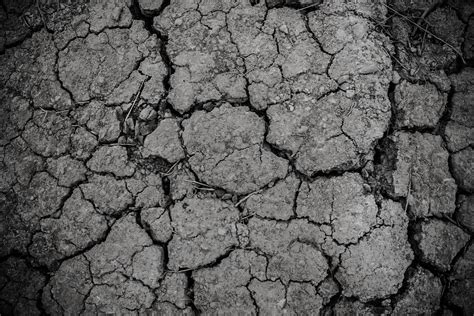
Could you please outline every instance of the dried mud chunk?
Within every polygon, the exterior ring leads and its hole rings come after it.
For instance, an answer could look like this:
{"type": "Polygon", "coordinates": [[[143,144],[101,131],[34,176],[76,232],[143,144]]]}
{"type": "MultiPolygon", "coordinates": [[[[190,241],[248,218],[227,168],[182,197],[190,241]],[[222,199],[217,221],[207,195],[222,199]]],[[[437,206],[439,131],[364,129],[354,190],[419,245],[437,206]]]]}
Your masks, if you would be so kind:
{"type": "Polygon", "coordinates": [[[228,252],[231,247],[238,245],[237,233],[235,225],[239,218],[239,213],[237,209],[231,205],[216,199],[207,198],[203,199],[193,198],[187,198],[171,207],[170,212],[173,228],[175,233],[168,245],[169,251],[169,267],[174,270],[181,268],[193,268],[208,264],[228,252]]]}
{"type": "Polygon", "coordinates": [[[439,308],[443,287],[440,279],[427,270],[419,267],[408,277],[408,289],[395,304],[393,312],[396,315],[433,315],[439,308]]]}
{"type": "Polygon", "coordinates": [[[59,210],[63,199],[68,194],[69,190],[63,187],[58,186],[57,181],[45,172],[41,172],[34,175],[28,187],[21,186],[15,190],[18,195],[18,211],[24,221],[32,221],[39,220],[39,218],[48,216],[53,214],[59,210]]]}
{"type": "Polygon", "coordinates": [[[306,283],[290,282],[290,283],[287,289],[286,300],[286,304],[285,308],[289,313],[291,315],[304,315],[317,314],[322,307],[323,302],[321,298],[318,294],[315,288],[312,284],[306,283]]]}
{"type": "Polygon", "coordinates": [[[143,14],[148,16],[152,16],[159,12],[160,9],[163,3],[163,0],[139,0],[138,3],[140,10],[143,14]]]}
{"type": "Polygon", "coordinates": [[[197,308],[206,314],[220,313],[237,314],[252,314],[256,313],[255,307],[250,292],[247,287],[248,282],[254,277],[263,280],[265,276],[266,258],[253,252],[242,250],[235,250],[217,266],[212,268],[205,268],[193,272],[195,300],[194,301],[197,308]]]}
{"type": "Polygon", "coordinates": [[[76,158],[82,160],[89,158],[94,149],[98,144],[98,142],[95,136],[82,127],[80,127],[74,131],[74,132],[71,136],[71,144],[72,150],[71,155],[76,158]]]}
{"type": "Polygon", "coordinates": [[[183,121],[184,128],[183,139],[188,153],[191,157],[189,161],[193,170],[201,180],[211,185],[217,186],[238,194],[246,194],[258,189],[274,180],[286,177],[288,162],[263,147],[264,129],[264,121],[245,107],[232,107],[227,104],[208,113],[200,111],[194,112],[190,119],[183,121]]]}
{"type": "Polygon", "coordinates": [[[285,179],[279,182],[272,187],[263,192],[251,196],[245,203],[245,209],[250,214],[256,214],[262,217],[267,218],[286,220],[293,216],[294,199],[299,186],[300,182],[293,174],[285,179]]]}
{"type": "Polygon", "coordinates": [[[314,246],[296,241],[288,246],[285,250],[277,254],[269,259],[267,274],[270,279],[279,279],[287,285],[290,281],[311,282],[316,285],[320,282],[327,276],[328,268],[328,264],[321,251],[314,247],[314,246]]]}
{"type": "Polygon", "coordinates": [[[354,14],[348,14],[344,16],[334,15],[327,15],[320,11],[315,11],[308,14],[309,21],[309,26],[311,30],[321,43],[323,50],[331,54],[335,54],[339,52],[349,43],[367,38],[372,27],[372,25],[368,20],[354,14]]]}
{"type": "Polygon", "coordinates": [[[151,310],[147,310],[147,312],[156,313],[158,314],[156,315],[170,315],[189,316],[194,316],[195,314],[191,307],[188,307],[184,309],[180,309],[173,304],[166,302],[155,302],[151,308],[151,310]]]}
{"type": "Polygon", "coordinates": [[[464,226],[468,228],[471,232],[474,232],[474,195],[470,195],[468,196],[464,195],[460,195],[459,199],[460,203],[460,206],[458,211],[456,215],[456,219],[464,226]]]}
{"type": "Polygon", "coordinates": [[[413,253],[407,239],[407,227],[408,221],[400,204],[391,202],[383,202],[387,203],[384,208],[388,218],[398,218],[398,221],[389,226],[383,226],[374,229],[358,243],[354,245],[350,245],[347,249],[341,256],[341,265],[336,274],[336,279],[341,283],[343,291],[343,295],[347,297],[354,296],[358,297],[362,301],[366,301],[387,296],[396,293],[402,284],[404,273],[413,259],[413,253]]]}
{"type": "Polygon", "coordinates": [[[344,76],[349,76],[373,74],[377,74],[388,76],[388,73],[391,68],[391,60],[388,54],[383,48],[383,43],[379,43],[372,40],[367,39],[347,44],[342,51],[336,54],[328,73],[331,78],[338,81],[344,76]]]}
{"type": "Polygon", "coordinates": [[[196,181],[194,174],[187,168],[180,165],[176,166],[176,171],[173,170],[171,175],[168,176],[170,183],[170,193],[172,200],[180,200],[187,196],[191,196],[195,189],[195,185],[189,181],[196,181]]]}
{"type": "MultiPolygon", "coordinates": [[[[114,108],[106,107],[95,100],[88,105],[77,112],[75,116],[79,123],[87,126],[87,127],[93,134],[97,136],[99,142],[112,142],[117,140],[120,135],[121,130],[120,127],[120,121],[118,120],[116,111],[114,108]]],[[[89,140],[84,147],[84,154],[87,154],[87,150],[92,147],[89,140]]]]}
{"type": "Polygon", "coordinates": [[[57,159],[47,159],[48,170],[58,181],[59,186],[72,187],[85,180],[86,180],[86,174],[87,170],[82,162],[74,159],[69,156],[63,156],[57,159]]]}
{"type": "Polygon", "coordinates": [[[471,17],[468,22],[468,26],[465,34],[465,40],[463,46],[463,53],[465,58],[469,60],[470,59],[474,59],[474,18],[471,17]]]}
{"type": "Polygon", "coordinates": [[[84,195],[85,199],[92,201],[100,213],[111,215],[120,215],[128,206],[132,204],[133,200],[131,193],[127,190],[125,181],[121,180],[117,180],[110,176],[95,175],[90,178],[88,183],[81,184],[80,187],[84,195]]]}
{"type": "Polygon", "coordinates": [[[285,298],[286,290],[283,284],[279,280],[275,281],[260,281],[257,279],[252,279],[249,284],[248,288],[252,294],[252,296],[255,300],[260,315],[273,315],[283,313],[284,311],[285,298]]]}
{"type": "Polygon", "coordinates": [[[95,33],[100,32],[106,28],[123,27],[129,27],[132,23],[132,15],[128,7],[132,4],[127,0],[113,0],[105,2],[97,1],[93,3],[90,8],[90,13],[89,22],[91,31],[95,33]]]}
{"type": "Polygon", "coordinates": [[[474,144],[474,108],[472,105],[474,101],[474,68],[465,67],[460,73],[449,76],[454,89],[454,93],[451,100],[452,106],[452,113],[445,130],[445,134],[448,147],[451,151],[458,151],[469,146],[474,144]]]}
{"type": "Polygon", "coordinates": [[[450,7],[444,7],[442,8],[438,8],[434,11],[429,14],[426,18],[426,22],[430,24],[432,27],[431,31],[437,36],[441,38],[448,43],[454,47],[459,51],[461,51],[461,46],[464,39],[463,36],[465,27],[464,23],[458,18],[457,11],[450,7]]]}
{"type": "Polygon", "coordinates": [[[337,256],[343,251],[344,247],[336,245],[326,234],[324,228],[310,223],[304,219],[296,219],[289,222],[282,222],[271,220],[267,220],[256,218],[251,218],[248,224],[249,234],[249,238],[251,246],[256,248],[271,256],[278,255],[281,251],[285,256],[285,252],[294,242],[300,242],[310,245],[314,245],[320,248],[329,255],[333,256],[337,256]]]}
{"type": "Polygon", "coordinates": [[[0,146],[4,146],[19,135],[32,115],[29,102],[28,100],[18,96],[9,95],[4,89],[0,93],[0,146]]]}
{"type": "MultiPolygon", "coordinates": [[[[155,290],[155,294],[157,298],[157,302],[170,302],[176,306],[181,309],[185,309],[189,304],[191,300],[188,296],[188,281],[187,276],[183,273],[166,273],[164,279],[160,283],[159,287],[155,290]]],[[[158,307],[161,305],[159,303],[158,307]]]]}
{"type": "Polygon", "coordinates": [[[109,312],[122,313],[134,309],[138,311],[150,308],[153,302],[154,298],[151,288],[157,287],[163,273],[163,249],[154,244],[148,236],[136,223],[133,215],[129,215],[118,220],[112,228],[105,241],[83,254],[63,262],[58,271],[47,286],[50,290],[43,293],[43,302],[53,314],[58,314],[59,310],[69,311],[73,314],[77,314],[85,308],[86,313],[94,313],[109,312]]]}
{"type": "Polygon", "coordinates": [[[130,313],[130,311],[134,311],[138,314],[143,314],[145,310],[150,308],[154,300],[154,296],[151,290],[143,285],[139,282],[132,279],[128,279],[122,276],[118,276],[118,283],[113,285],[103,284],[94,286],[91,291],[84,304],[85,306],[84,314],[92,315],[105,314],[112,314],[117,315],[130,313]]]}
{"type": "Polygon", "coordinates": [[[231,40],[231,35],[226,27],[226,13],[212,10],[214,4],[206,2],[198,5],[197,1],[190,1],[186,3],[174,2],[165,8],[161,15],[154,19],[154,27],[164,34],[168,36],[167,52],[175,68],[175,72],[171,76],[170,80],[171,90],[167,99],[174,109],[182,113],[188,111],[195,102],[202,103],[210,101],[224,99],[228,101],[244,101],[247,97],[245,90],[246,82],[243,76],[244,70],[243,60],[239,56],[238,50],[231,40]],[[206,25],[206,20],[213,24],[210,26],[206,25]]]}
{"type": "Polygon", "coordinates": [[[271,106],[267,111],[270,121],[269,132],[265,140],[281,149],[290,151],[296,159],[296,168],[310,177],[318,171],[343,170],[359,165],[358,156],[356,145],[340,130],[344,120],[336,113],[350,108],[350,100],[338,94],[333,94],[320,100],[298,93],[289,105],[279,104],[271,106]]]}
{"type": "Polygon", "coordinates": [[[171,225],[171,220],[168,213],[165,209],[161,208],[149,208],[141,211],[141,220],[144,226],[148,228],[152,238],[158,242],[165,243],[169,241],[173,233],[173,229],[171,225]]]}
{"type": "Polygon", "coordinates": [[[104,217],[96,213],[95,209],[91,203],[83,199],[82,194],[79,189],[75,189],[71,197],[65,201],[60,218],[45,218],[40,223],[40,230],[34,236],[31,244],[29,248],[29,253],[41,264],[52,266],[56,261],[72,255],[86,248],[96,242],[100,240],[108,228],[107,222],[104,217]]]}
{"type": "Polygon", "coordinates": [[[33,153],[28,146],[28,144],[20,138],[16,138],[8,145],[4,149],[3,163],[5,168],[3,173],[7,173],[3,179],[5,182],[3,185],[6,192],[17,182],[24,186],[28,186],[33,176],[37,173],[44,170],[45,165],[43,159],[39,156],[33,153]],[[11,185],[7,185],[8,182],[11,185]]]}
{"type": "Polygon", "coordinates": [[[137,225],[133,215],[128,215],[115,223],[107,237],[106,241],[96,246],[84,254],[90,262],[90,269],[95,282],[109,282],[114,280],[114,274],[123,274],[140,281],[144,284],[150,287],[156,287],[163,273],[163,252],[162,248],[154,244],[146,232],[137,225]]]}
{"type": "Polygon", "coordinates": [[[465,315],[470,315],[474,313],[474,303],[472,299],[474,295],[474,247],[472,244],[460,259],[456,263],[453,270],[453,275],[450,279],[450,287],[447,296],[450,302],[462,308],[465,315]]]}
{"type": "Polygon", "coordinates": [[[343,298],[336,303],[333,309],[334,316],[351,315],[361,315],[368,316],[385,315],[389,315],[390,313],[386,311],[387,307],[382,306],[378,307],[374,307],[365,305],[359,301],[355,300],[356,301],[343,298]]]}
{"type": "Polygon", "coordinates": [[[396,197],[407,197],[409,193],[408,201],[410,206],[410,211],[417,217],[423,217],[431,215],[436,215],[449,214],[455,211],[455,197],[457,186],[449,171],[448,158],[448,153],[443,147],[442,137],[428,134],[398,132],[389,138],[392,143],[388,145],[386,150],[392,153],[397,162],[393,166],[385,165],[380,166],[383,176],[382,180],[388,182],[388,191],[396,197]]]}
{"type": "MultiPolygon", "coordinates": [[[[130,31],[123,29],[111,29],[99,34],[90,34],[85,38],[76,38],[69,44],[65,50],[59,52],[59,58],[58,62],[59,76],[64,85],[72,94],[76,102],[86,102],[94,98],[102,98],[106,97],[112,93],[113,89],[128,77],[142,57],[142,53],[138,51],[137,44],[133,42],[130,31]]],[[[116,11],[118,8],[111,11],[116,11]]]]}
{"type": "Polygon", "coordinates": [[[89,272],[89,262],[84,255],[80,255],[71,259],[64,261],[56,272],[51,278],[43,291],[42,298],[42,303],[46,312],[52,315],[60,315],[64,314],[77,315],[82,312],[84,305],[84,301],[93,285],[92,281],[92,277],[89,272]]]}
{"type": "Polygon", "coordinates": [[[31,234],[36,228],[35,226],[38,222],[24,222],[16,208],[17,196],[12,192],[7,193],[0,193],[0,215],[3,220],[0,223],[0,254],[2,257],[6,257],[14,251],[24,254],[27,254],[27,247],[31,240],[31,234]]]}
{"type": "Polygon", "coordinates": [[[453,176],[456,180],[460,188],[472,193],[474,193],[474,149],[469,147],[459,152],[452,155],[452,164],[453,176]]]}
{"type": "Polygon", "coordinates": [[[410,128],[419,127],[435,127],[444,112],[447,101],[447,94],[439,92],[435,86],[429,83],[422,85],[416,84],[412,84],[407,81],[404,81],[395,88],[395,93],[394,95],[397,114],[397,125],[400,127],[406,127],[410,128]]]}
{"type": "Polygon", "coordinates": [[[337,242],[346,244],[357,241],[362,235],[370,230],[376,223],[376,217],[378,210],[374,197],[366,192],[364,188],[364,181],[360,175],[351,173],[347,173],[342,176],[329,179],[322,178],[318,178],[311,183],[304,182],[301,187],[298,195],[296,212],[299,217],[306,217],[315,222],[321,224],[327,224],[332,226],[332,236],[337,242]]]}
{"type": "Polygon", "coordinates": [[[157,156],[167,160],[171,163],[178,161],[186,157],[180,141],[179,134],[181,130],[176,119],[169,119],[165,119],[160,122],[155,130],[145,138],[142,152],[144,157],[157,156]]]}
{"type": "Polygon", "coordinates": [[[414,237],[418,243],[418,247],[421,253],[421,259],[426,262],[444,271],[449,270],[451,262],[459,251],[465,246],[469,239],[469,235],[465,233],[462,229],[450,223],[446,223],[440,220],[434,219],[426,222],[422,222],[419,226],[419,230],[414,237]]]}
{"type": "Polygon", "coordinates": [[[39,272],[30,268],[27,264],[25,260],[13,257],[10,257],[0,264],[0,298],[0,313],[7,315],[42,315],[37,305],[37,301],[41,291],[47,279],[39,272]]]}
{"type": "Polygon", "coordinates": [[[126,181],[127,188],[132,194],[135,198],[135,206],[142,209],[155,207],[158,206],[164,206],[166,203],[166,198],[162,183],[162,179],[159,173],[149,172],[142,169],[135,173],[134,178],[128,179],[126,181]]]}
{"type": "Polygon", "coordinates": [[[324,74],[330,62],[330,56],[322,51],[312,35],[306,27],[303,15],[299,12],[295,10],[287,8],[270,10],[266,19],[265,28],[273,28],[278,47],[278,49],[274,43],[272,48],[273,52],[278,51],[283,58],[281,65],[282,74],[285,79],[289,79],[303,73],[324,74]]]}
{"type": "Polygon", "coordinates": [[[102,146],[96,151],[94,153],[91,159],[87,163],[88,168],[95,172],[104,172],[111,173],[118,177],[123,177],[132,176],[135,171],[135,167],[133,163],[129,162],[128,157],[127,151],[124,147],[116,146],[102,146]]]}
{"type": "Polygon", "coordinates": [[[25,129],[22,136],[25,141],[31,148],[37,154],[48,157],[61,155],[67,152],[70,147],[71,122],[69,118],[51,111],[45,113],[41,111],[35,111],[33,115],[33,119],[26,124],[25,129]]]}
{"type": "Polygon", "coordinates": [[[68,93],[63,89],[57,79],[55,72],[56,55],[57,51],[52,40],[52,35],[44,30],[33,33],[31,38],[24,41],[20,47],[6,51],[5,58],[1,63],[8,63],[11,65],[1,65],[7,69],[11,67],[11,73],[7,70],[4,82],[4,86],[14,91],[23,97],[35,101],[31,104],[36,108],[58,110],[66,110],[71,108],[73,104],[68,93]]]}

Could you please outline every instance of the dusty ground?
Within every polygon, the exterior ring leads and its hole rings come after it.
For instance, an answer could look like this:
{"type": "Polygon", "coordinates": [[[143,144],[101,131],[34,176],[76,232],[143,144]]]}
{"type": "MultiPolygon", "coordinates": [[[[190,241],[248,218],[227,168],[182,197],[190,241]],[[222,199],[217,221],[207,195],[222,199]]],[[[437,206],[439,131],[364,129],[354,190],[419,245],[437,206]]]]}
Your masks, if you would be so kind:
{"type": "Polygon", "coordinates": [[[406,314],[474,315],[474,3],[467,1],[391,1],[298,1],[263,0],[99,1],[56,1],[2,0],[0,8],[0,215],[0,314],[170,314],[355,315],[406,314]]]}

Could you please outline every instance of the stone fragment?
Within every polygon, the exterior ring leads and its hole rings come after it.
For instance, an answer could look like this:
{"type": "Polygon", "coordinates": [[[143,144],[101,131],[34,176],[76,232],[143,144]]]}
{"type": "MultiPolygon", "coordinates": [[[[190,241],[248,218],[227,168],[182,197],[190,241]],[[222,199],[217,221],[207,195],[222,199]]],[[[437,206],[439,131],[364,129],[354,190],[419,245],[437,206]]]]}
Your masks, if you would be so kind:
{"type": "Polygon", "coordinates": [[[249,290],[246,285],[254,277],[261,280],[265,278],[265,274],[266,260],[264,256],[258,255],[254,252],[239,249],[232,252],[229,257],[225,258],[216,267],[199,269],[193,272],[195,300],[194,300],[196,307],[204,313],[209,314],[218,313],[239,314],[251,314],[256,313],[253,299],[249,290]]]}
{"type": "Polygon", "coordinates": [[[445,271],[450,270],[451,262],[457,254],[465,245],[469,239],[469,235],[460,228],[451,223],[445,222],[437,219],[433,219],[419,224],[419,230],[414,237],[418,243],[418,247],[421,253],[421,259],[425,262],[430,264],[441,270],[445,271]]]}
{"type": "Polygon", "coordinates": [[[360,175],[353,173],[347,173],[342,176],[328,179],[326,178],[318,178],[314,181],[310,183],[304,182],[301,186],[298,196],[296,212],[298,217],[309,218],[310,220],[320,224],[332,225],[332,236],[337,242],[345,244],[357,242],[357,240],[370,230],[375,225],[378,209],[374,197],[364,189],[364,181],[360,175]]]}
{"type": "Polygon", "coordinates": [[[145,138],[142,153],[144,157],[157,156],[167,160],[171,163],[178,161],[186,157],[180,141],[179,135],[181,131],[177,121],[174,119],[170,118],[162,120],[154,131],[145,138]]]}
{"type": "Polygon", "coordinates": [[[63,156],[57,159],[51,158],[47,160],[48,169],[49,173],[57,179],[59,186],[72,187],[85,180],[86,180],[86,174],[87,170],[82,162],[74,159],[69,156],[63,156]]]}
{"type": "Polygon", "coordinates": [[[448,301],[462,308],[464,316],[474,313],[474,303],[472,299],[474,292],[474,247],[472,244],[465,252],[463,256],[455,263],[453,270],[453,274],[450,278],[450,285],[447,296],[448,301]]]}
{"type": "Polygon", "coordinates": [[[466,227],[472,232],[474,232],[474,195],[460,195],[459,199],[459,203],[460,205],[457,213],[456,214],[456,218],[460,224],[461,224],[465,227],[466,227]]]}
{"type": "Polygon", "coordinates": [[[423,85],[417,84],[412,84],[407,81],[403,81],[402,83],[396,86],[394,96],[396,111],[396,118],[398,127],[415,128],[434,128],[443,114],[447,103],[447,94],[438,91],[438,89],[432,84],[428,83],[423,85]]]}
{"type": "Polygon", "coordinates": [[[443,287],[440,279],[427,270],[419,267],[414,271],[413,271],[408,279],[408,288],[406,291],[396,303],[393,312],[396,315],[433,315],[439,308],[443,287]]]}
{"type": "Polygon", "coordinates": [[[0,298],[0,311],[2,314],[21,315],[41,315],[41,311],[37,305],[38,298],[46,281],[46,277],[36,270],[33,270],[24,259],[14,257],[10,257],[0,263],[0,298]]]}
{"type": "Polygon", "coordinates": [[[388,192],[396,197],[408,197],[409,210],[416,217],[423,217],[431,215],[453,214],[455,207],[455,198],[457,186],[449,171],[448,153],[443,147],[442,137],[429,134],[397,132],[392,136],[390,136],[384,145],[384,153],[381,158],[381,164],[376,167],[379,172],[379,177],[383,185],[388,192]]]}
{"type": "Polygon", "coordinates": [[[474,149],[470,147],[465,149],[452,155],[451,158],[453,176],[461,189],[469,192],[474,193],[474,149]]]}
{"type": "Polygon", "coordinates": [[[363,302],[377,298],[382,298],[389,295],[397,293],[402,284],[405,271],[411,263],[414,257],[409,243],[407,239],[407,230],[408,220],[400,204],[392,202],[383,202],[387,203],[383,211],[388,218],[395,218],[393,225],[376,228],[371,231],[371,233],[362,238],[357,244],[351,245],[346,250],[341,256],[341,264],[339,269],[336,273],[336,279],[341,283],[343,295],[347,297],[355,296],[363,302]]]}
{"type": "Polygon", "coordinates": [[[135,171],[135,165],[129,161],[127,151],[124,147],[116,146],[103,146],[96,150],[91,159],[87,163],[88,168],[95,172],[102,173],[111,173],[117,177],[127,177],[132,176],[135,171]]]}
{"type": "Polygon", "coordinates": [[[187,152],[190,156],[189,163],[200,180],[238,194],[248,194],[279,178],[283,178],[287,175],[288,162],[274,154],[263,146],[263,141],[265,129],[264,121],[245,107],[232,107],[228,103],[209,112],[197,111],[192,114],[191,118],[183,122],[184,128],[183,139],[187,152]]]}
{"type": "Polygon", "coordinates": [[[128,191],[124,180],[117,180],[110,176],[95,175],[90,178],[88,182],[80,185],[82,191],[86,200],[92,201],[100,213],[110,215],[120,215],[129,206],[133,203],[133,199],[132,194],[128,191]]]}
{"type": "Polygon", "coordinates": [[[272,187],[263,192],[251,196],[245,203],[245,209],[250,214],[256,214],[262,217],[283,220],[287,220],[294,215],[293,210],[296,193],[301,182],[293,175],[291,175],[279,182],[272,187]]]}
{"type": "Polygon", "coordinates": [[[182,201],[177,203],[170,208],[171,224],[174,231],[174,235],[168,245],[169,255],[169,261],[168,265],[171,269],[176,270],[183,268],[195,268],[212,262],[221,256],[229,252],[229,249],[238,245],[237,234],[235,224],[239,218],[239,212],[234,206],[216,199],[207,198],[203,199],[193,198],[186,198],[182,201]]]}
{"type": "Polygon", "coordinates": [[[97,213],[92,204],[84,199],[80,190],[75,188],[72,195],[65,201],[60,218],[46,218],[40,221],[40,230],[36,232],[29,247],[29,252],[40,264],[52,267],[58,260],[69,257],[99,241],[104,235],[108,228],[107,222],[105,218],[97,213]]]}

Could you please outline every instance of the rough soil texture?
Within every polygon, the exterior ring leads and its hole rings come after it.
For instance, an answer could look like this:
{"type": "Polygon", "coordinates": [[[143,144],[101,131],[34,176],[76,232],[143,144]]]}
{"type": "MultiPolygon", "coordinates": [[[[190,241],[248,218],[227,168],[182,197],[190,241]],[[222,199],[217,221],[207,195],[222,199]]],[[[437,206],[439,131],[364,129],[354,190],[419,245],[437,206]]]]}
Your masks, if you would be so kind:
{"type": "Polygon", "coordinates": [[[474,315],[474,4],[466,0],[430,1],[388,0],[379,1],[263,0],[159,0],[65,1],[1,0],[0,9],[0,315],[367,315],[474,315]]]}

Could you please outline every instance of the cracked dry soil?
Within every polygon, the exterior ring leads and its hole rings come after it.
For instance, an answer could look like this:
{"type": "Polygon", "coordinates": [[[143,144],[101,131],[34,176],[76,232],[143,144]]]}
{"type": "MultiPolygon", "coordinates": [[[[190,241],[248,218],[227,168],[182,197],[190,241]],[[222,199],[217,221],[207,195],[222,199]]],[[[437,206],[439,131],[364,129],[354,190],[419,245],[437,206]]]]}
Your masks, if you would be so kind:
{"type": "Polygon", "coordinates": [[[98,0],[62,1],[2,0],[0,7],[0,315],[78,315],[83,314],[210,315],[474,315],[474,3],[466,0],[427,1],[201,0],[98,0]]]}

